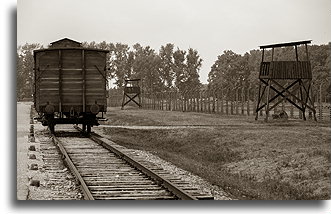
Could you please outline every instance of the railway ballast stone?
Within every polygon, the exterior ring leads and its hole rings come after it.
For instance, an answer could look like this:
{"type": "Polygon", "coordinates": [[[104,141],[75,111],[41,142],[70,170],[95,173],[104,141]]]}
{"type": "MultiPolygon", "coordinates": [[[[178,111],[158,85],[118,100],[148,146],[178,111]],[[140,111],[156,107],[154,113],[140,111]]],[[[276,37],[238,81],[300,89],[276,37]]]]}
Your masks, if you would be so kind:
{"type": "Polygon", "coordinates": [[[36,155],[34,154],[28,154],[28,158],[31,159],[36,159],[36,155]]]}
{"type": "Polygon", "coordinates": [[[34,145],[30,145],[28,149],[30,151],[36,151],[35,146],[34,145]]]}
{"type": "Polygon", "coordinates": [[[39,187],[40,185],[40,181],[38,180],[31,180],[30,182],[30,186],[34,186],[39,187]]]}
{"type": "Polygon", "coordinates": [[[31,164],[29,167],[30,170],[38,170],[38,164],[31,164]]]}

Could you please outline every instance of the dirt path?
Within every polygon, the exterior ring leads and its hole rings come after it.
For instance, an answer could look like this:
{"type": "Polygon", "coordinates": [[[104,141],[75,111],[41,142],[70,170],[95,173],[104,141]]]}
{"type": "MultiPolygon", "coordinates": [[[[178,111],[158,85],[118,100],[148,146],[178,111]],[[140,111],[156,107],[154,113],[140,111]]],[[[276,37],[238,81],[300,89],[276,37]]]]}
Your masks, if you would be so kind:
{"type": "Polygon", "coordinates": [[[20,200],[26,200],[27,198],[28,192],[28,188],[27,183],[28,185],[27,170],[28,170],[27,165],[28,139],[29,128],[30,118],[30,112],[31,104],[33,103],[27,102],[18,102],[17,105],[17,199],[20,200]]]}
{"type": "Polygon", "coordinates": [[[98,127],[103,128],[118,128],[131,129],[135,129],[139,130],[139,129],[143,130],[147,130],[164,129],[174,129],[197,128],[211,128],[216,127],[218,126],[209,125],[211,126],[205,125],[184,125],[180,126],[178,125],[168,126],[170,125],[162,126],[164,125],[156,126],[144,126],[132,125],[134,126],[128,125],[101,125],[98,127]]]}

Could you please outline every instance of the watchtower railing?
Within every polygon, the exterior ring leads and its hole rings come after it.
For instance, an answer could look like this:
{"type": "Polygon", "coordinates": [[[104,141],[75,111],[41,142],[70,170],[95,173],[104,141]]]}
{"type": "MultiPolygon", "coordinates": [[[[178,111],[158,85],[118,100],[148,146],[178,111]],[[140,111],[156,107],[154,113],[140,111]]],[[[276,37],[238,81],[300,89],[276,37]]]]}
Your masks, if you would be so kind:
{"type": "Polygon", "coordinates": [[[260,65],[260,71],[259,78],[262,79],[312,79],[312,75],[310,63],[309,61],[273,61],[269,62],[262,62],[260,65]]]}
{"type": "Polygon", "coordinates": [[[124,87],[124,92],[128,94],[136,94],[140,93],[140,87],[138,86],[131,86],[133,87],[130,86],[125,88],[124,87]]]}

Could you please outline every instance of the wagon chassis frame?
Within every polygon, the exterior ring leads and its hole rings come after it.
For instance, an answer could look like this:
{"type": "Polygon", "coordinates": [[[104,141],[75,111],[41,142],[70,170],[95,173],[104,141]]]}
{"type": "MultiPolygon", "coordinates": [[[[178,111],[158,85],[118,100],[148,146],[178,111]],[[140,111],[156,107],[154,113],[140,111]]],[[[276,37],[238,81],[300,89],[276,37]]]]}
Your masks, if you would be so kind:
{"type": "Polygon", "coordinates": [[[48,126],[51,132],[54,133],[54,126],[58,124],[74,124],[79,125],[77,124],[82,124],[82,129],[85,133],[85,131],[89,134],[91,131],[91,127],[100,125],[98,121],[103,120],[101,121],[108,120],[103,117],[98,117],[95,115],[91,114],[86,116],[74,117],[65,118],[61,116],[59,117],[53,117],[56,115],[52,114],[45,114],[43,115],[42,115],[37,118],[35,118],[45,126],[48,126]]]}

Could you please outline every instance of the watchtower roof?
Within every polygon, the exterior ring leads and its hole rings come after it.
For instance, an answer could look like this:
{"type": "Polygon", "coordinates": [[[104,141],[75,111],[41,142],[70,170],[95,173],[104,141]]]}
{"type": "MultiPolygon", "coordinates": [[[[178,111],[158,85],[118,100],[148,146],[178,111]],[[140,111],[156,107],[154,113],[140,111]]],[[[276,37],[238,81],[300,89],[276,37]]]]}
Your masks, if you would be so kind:
{"type": "Polygon", "coordinates": [[[273,44],[260,46],[259,45],[260,49],[271,48],[280,47],[295,46],[305,44],[310,44],[312,40],[307,40],[303,41],[299,41],[293,42],[283,43],[273,44]]]}

